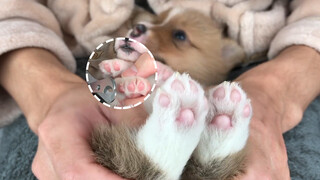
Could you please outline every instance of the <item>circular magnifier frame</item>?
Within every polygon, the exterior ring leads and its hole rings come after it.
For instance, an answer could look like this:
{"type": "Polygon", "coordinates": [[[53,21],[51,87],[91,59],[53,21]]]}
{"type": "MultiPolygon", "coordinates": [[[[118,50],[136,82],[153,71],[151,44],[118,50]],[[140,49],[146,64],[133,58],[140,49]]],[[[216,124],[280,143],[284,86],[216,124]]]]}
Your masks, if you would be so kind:
{"type": "MultiPolygon", "coordinates": [[[[148,53],[153,60],[154,65],[156,72],[155,70],[154,77],[154,82],[152,85],[151,89],[144,98],[143,101],[141,101],[131,105],[123,106],[114,105],[111,103],[109,104],[105,102],[105,100],[94,94],[92,93],[94,93],[92,89],[90,84],[88,84],[88,87],[90,91],[93,95],[95,99],[96,99],[104,105],[110,108],[119,109],[128,109],[139,106],[140,105],[149,98],[155,89],[157,82],[158,78],[157,65],[153,55],[152,54],[148,48],[141,43],[133,39],[128,38],[124,37],[119,37],[111,39],[110,39],[102,43],[96,47],[94,51],[90,55],[86,65],[86,73],[85,75],[87,84],[89,81],[89,72],[88,70],[90,66],[90,60],[95,56],[97,52],[95,51],[99,51],[104,45],[114,41],[117,40],[121,40],[130,39],[128,40],[137,43],[147,50],[148,53]]],[[[115,92],[115,96],[117,96],[118,92],[116,87],[115,92]]]]}

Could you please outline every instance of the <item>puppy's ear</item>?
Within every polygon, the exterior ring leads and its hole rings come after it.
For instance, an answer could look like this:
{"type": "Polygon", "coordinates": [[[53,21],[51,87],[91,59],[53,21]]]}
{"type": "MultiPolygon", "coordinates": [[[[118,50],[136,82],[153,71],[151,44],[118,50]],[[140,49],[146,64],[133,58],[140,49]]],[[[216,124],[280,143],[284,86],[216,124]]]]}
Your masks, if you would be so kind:
{"type": "Polygon", "coordinates": [[[245,57],[245,53],[242,47],[233,40],[227,39],[226,39],[222,41],[223,43],[221,50],[221,56],[223,60],[223,61],[228,67],[232,68],[244,61],[245,57]]]}

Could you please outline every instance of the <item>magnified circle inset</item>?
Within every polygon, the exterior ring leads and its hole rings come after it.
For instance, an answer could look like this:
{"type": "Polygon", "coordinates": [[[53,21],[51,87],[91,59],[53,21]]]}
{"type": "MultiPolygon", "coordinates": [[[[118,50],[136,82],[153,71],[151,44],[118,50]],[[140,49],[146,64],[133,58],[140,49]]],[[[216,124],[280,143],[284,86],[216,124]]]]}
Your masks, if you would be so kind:
{"type": "Polygon", "coordinates": [[[90,56],[86,66],[86,79],[90,91],[96,99],[108,107],[111,107],[117,109],[127,109],[138,106],[148,99],[156,86],[157,68],[155,60],[152,54],[144,45],[137,41],[129,38],[120,37],[118,38],[111,39],[101,44],[94,50],[90,56]]]}

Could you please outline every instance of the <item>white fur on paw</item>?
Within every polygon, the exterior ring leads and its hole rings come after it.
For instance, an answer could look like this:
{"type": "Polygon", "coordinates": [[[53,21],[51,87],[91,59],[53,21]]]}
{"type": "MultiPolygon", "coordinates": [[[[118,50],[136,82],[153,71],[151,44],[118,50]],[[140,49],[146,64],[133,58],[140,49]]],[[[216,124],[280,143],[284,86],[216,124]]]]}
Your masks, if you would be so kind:
{"type": "Polygon", "coordinates": [[[252,116],[252,108],[249,100],[244,92],[237,83],[225,82],[209,90],[207,94],[208,99],[209,103],[209,112],[207,118],[207,126],[205,129],[200,142],[197,149],[201,155],[200,159],[204,162],[209,160],[213,157],[225,157],[233,153],[240,151],[245,145],[248,137],[249,131],[249,123],[252,116]]]}
{"type": "Polygon", "coordinates": [[[101,61],[101,63],[99,65],[100,71],[104,73],[106,75],[113,76],[111,77],[116,77],[121,74],[124,70],[128,69],[134,63],[126,61],[119,59],[109,59],[111,60],[107,60],[101,61]]]}
{"type": "Polygon", "coordinates": [[[184,167],[198,143],[205,124],[205,120],[208,110],[207,100],[204,96],[204,92],[201,86],[190,78],[187,74],[181,74],[176,73],[169,78],[157,91],[153,103],[153,111],[147,120],[146,123],[139,132],[137,137],[139,146],[167,175],[168,179],[178,179],[181,174],[184,167]]]}

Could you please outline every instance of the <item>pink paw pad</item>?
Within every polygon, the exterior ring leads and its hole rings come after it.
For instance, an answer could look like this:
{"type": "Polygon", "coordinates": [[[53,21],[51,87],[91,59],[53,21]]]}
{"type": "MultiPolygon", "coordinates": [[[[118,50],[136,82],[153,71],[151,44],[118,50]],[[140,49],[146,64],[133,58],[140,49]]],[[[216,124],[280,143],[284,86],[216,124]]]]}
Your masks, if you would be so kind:
{"type": "Polygon", "coordinates": [[[241,95],[239,91],[235,89],[234,88],[231,92],[230,99],[234,102],[240,102],[241,100],[241,95]]]}
{"type": "Polygon", "coordinates": [[[163,94],[162,93],[159,97],[159,104],[163,107],[168,107],[170,103],[170,100],[168,96],[169,95],[163,94]]]}
{"type": "Polygon", "coordinates": [[[140,81],[139,83],[138,81],[138,86],[137,87],[139,91],[143,91],[145,88],[145,84],[144,83],[140,81]]]}
{"type": "Polygon", "coordinates": [[[218,88],[218,89],[214,91],[213,96],[215,99],[219,99],[220,100],[224,99],[225,95],[225,89],[222,87],[218,88]]]}
{"type": "Polygon", "coordinates": [[[185,88],[182,82],[181,81],[176,79],[176,81],[175,79],[171,85],[172,89],[176,90],[177,91],[182,92],[186,89],[185,88]]]}
{"type": "Polygon", "coordinates": [[[120,64],[117,62],[113,62],[112,65],[113,65],[113,69],[116,71],[120,71],[120,64]]]}
{"type": "Polygon", "coordinates": [[[104,69],[108,72],[110,73],[111,71],[111,69],[108,63],[105,63],[104,65],[104,69]]]}
{"type": "Polygon", "coordinates": [[[145,83],[142,81],[138,80],[134,80],[130,82],[127,86],[127,90],[130,92],[136,92],[136,90],[139,92],[144,91],[146,87],[145,83]]]}
{"type": "Polygon", "coordinates": [[[250,116],[251,112],[251,108],[249,104],[246,104],[243,111],[243,116],[246,118],[250,116]]]}
{"type": "Polygon", "coordinates": [[[225,130],[230,129],[232,126],[231,120],[230,116],[226,115],[219,115],[215,117],[214,117],[211,123],[213,125],[220,129],[225,130]]]}
{"type": "Polygon", "coordinates": [[[124,85],[123,84],[120,84],[119,83],[118,88],[121,93],[124,93],[125,89],[124,90],[124,85]]]}
{"type": "Polygon", "coordinates": [[[131,98],[133,98],[138,97],[142,95],[143,96],[147,95],[151,89],[151,86],[148,80],[142,78],[136,77],[129,77],[120,80],[117,82],[117,86],[120,93],[124,93],[126,97],[131,98]]]}
{"type": "Polygon", "coordinates": [[[135,90],[135,86],[134,82],[130,82],[127,87],[128,91],[130,92],[134,92],[135,90]]]}
{"type": "Polygon", "coordinates": [[[193,112],[192,110],[187,108],[188,109],[182,109],[179,114],[176,120],[181,123],[188,126],[193,124],[194,120],[195,122],[195,117],[193,112]]]}

